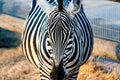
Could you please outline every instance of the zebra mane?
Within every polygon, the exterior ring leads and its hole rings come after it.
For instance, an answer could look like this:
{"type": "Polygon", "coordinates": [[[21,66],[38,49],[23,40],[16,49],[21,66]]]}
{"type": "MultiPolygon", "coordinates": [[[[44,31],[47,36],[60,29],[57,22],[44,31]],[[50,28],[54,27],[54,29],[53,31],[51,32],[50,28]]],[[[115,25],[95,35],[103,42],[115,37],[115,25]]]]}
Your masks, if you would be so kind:
{"type": "Polygon", "coordinates": [[[61,11],[62,11],[63,7],[63,0],[57,0],[58,2],[58,10],[61,11]]]}

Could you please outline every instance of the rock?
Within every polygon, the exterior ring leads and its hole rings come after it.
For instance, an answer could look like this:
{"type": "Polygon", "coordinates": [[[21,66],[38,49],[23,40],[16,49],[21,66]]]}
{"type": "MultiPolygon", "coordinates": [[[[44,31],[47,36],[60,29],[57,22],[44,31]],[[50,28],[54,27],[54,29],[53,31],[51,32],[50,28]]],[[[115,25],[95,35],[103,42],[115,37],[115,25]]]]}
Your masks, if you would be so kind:
{"type": "Polygon", "coordinates": [[[19,46],[21,41],[21,37],[20,34],[7,30],[6,30],[2,28],[0,28],[0,48],[11,48],[19,46]]]}

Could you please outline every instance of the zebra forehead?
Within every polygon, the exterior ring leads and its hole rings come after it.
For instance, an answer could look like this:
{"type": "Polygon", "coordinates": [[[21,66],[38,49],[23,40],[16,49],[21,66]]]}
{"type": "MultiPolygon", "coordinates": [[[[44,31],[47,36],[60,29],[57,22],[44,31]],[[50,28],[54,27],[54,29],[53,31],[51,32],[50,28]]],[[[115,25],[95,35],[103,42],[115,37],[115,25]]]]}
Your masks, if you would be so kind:
{"type": "Polygon", "coordinates": [[[61,10],[63,11],[59,11],[58,8],[56,8],[50,13],[49,17],[50,15],[50,19],[52,17],[66,17],[66,18],[70,17],[66,10],[64,9],[61,10]]]}
{"type": "Polygon", "coordinates": [[[63,10],[62,12],[58,11],[58,9],[55,9],[50,15],[48,22],[47,29],[48,34],[49,38],[53,41],[51,42],[55,42],[57,40],[58,36],[59,38],[62,42],[63,43],[66,45],[67,41],[69,38],[71,34],[71,32],[72,34],[74,30],[74,26],[72,21],[73,21],[71,17],[70,19],[70,17],[67,13],[67,12],[63,10]]]}
{"type": "Polygon", "coordinates": [[[66,36],[67,37],[68,36],[68,38],[71,32],[73,32],[73,25],[71,24],[72,22],[70,21],[70,19],[67,19],[65,18],[66,16],[63,17],[63,16],[59,15],[54,17],[55,17],[50,19],[49,23],[48,25],[47,28],[49,28],[47,29],[48,30],[49,35],[53,35],[55,31],[56,32],[56,31],[60,31],[60,35],[62,33],[64,34],[64,36],[66,36]],[[53,33],[53,34],[52,33],[53,33]]]}
{"type": "Polygon", "coordinates": [[[59,24],[57,23],[62,23],[60,25],[64,27],[67,27],[69,29],[73,28],[73,21],[71,17],[72,16],[68,16],[70,15],[64,10],[61,12],[57,10],[59,9],[54,9],[56,10],[53,10],[50,14],[48,21],[48,28],[49,26],[53,27],[51,26],[56,27],[54,26],[59,24]]]}

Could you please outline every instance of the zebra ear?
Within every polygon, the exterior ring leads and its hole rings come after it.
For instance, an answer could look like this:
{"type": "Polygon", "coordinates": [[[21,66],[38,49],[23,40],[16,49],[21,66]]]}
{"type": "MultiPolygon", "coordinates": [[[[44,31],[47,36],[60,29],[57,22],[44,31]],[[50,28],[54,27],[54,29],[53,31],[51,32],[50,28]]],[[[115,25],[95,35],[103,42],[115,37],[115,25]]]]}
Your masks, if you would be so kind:
{"type": "Polygon", "coordinates": [[[49,15],[51,12],[52,11],[55,9],[55,6],[52,5],[47,2],[47,0],[37,0],[38,5],[39,5],[44,12],[49,16],[49,15]]]}
{"type": "Polygon", "coordinates": [[[72,0],[66,8],[66,9],[69,13],[73,15],[74,14],[75,14],[80,11],[82,3],[82,0],[72,0]]]}

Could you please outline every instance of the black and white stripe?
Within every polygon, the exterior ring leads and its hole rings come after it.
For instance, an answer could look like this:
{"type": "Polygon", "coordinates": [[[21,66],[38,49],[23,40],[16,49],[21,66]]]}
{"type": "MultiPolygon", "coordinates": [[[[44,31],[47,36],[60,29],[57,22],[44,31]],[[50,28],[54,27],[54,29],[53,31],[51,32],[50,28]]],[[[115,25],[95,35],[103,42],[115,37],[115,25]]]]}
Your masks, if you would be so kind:
{"type": "MultiPolygon", "coordinates": [[[[50,80],[50,74],[53,68],[53,63],[54,63],[53,59],[55,55],[54,52],[56,50],[54,50],[56,43],[59,43],[63,44],[61,48],[65,49],[64,50],[63,58],[65,74],[67,75],[66,79],[69,80],[75,80],[79,71],[79,67],[87,61],[91,53],[93,46],[93,35],[91,27],[89,22],[83,10],[83,6],[78,13],[71,17],[67,13],[66,11],[62,11],[65,12],[61,15],[59,15],[59,13],[56,9],[49,15],[51,16],[49,20],[49,18],[40,6],[34,0],[33,4],[34,3],[30,13],[26,20],[25,26],[22,39],[23,40],[22,45],[23,52],[27,59],[33,64],[39,68],[40,68],[40,76],[41,80],[50,80]],[[59,21],[60,20],[55,18],[58,16],[61,18],[62,15],[62,18],[60,22],[62,22],[63,26],[64,27],[58,28],[55,27],[59,21]],[[58,37],[58,35],[57,36],[54,34],[59,34],[62,35],[58,37]],[[70,26],[65,26],[67,25],[72,25],[70,26]],[[60,43],[57,39],[59,39],[60,43]],[[58,32],[56,31],[57,29],[58,31],[58,32]],[[53,20],[55,21],[52,21],[53,20]]],[[[51,4],[55,4],[57,3],[53,0],[46,0],[51,4]]],[[[61,55],[57,57],[59,57],[62,55],[60,54],[61,55]]],[[[69,1],[71,1],[71,0],[67,0],[69,1]]],[[[56,44],[58,45],[60,44],[56,44]]]]}

